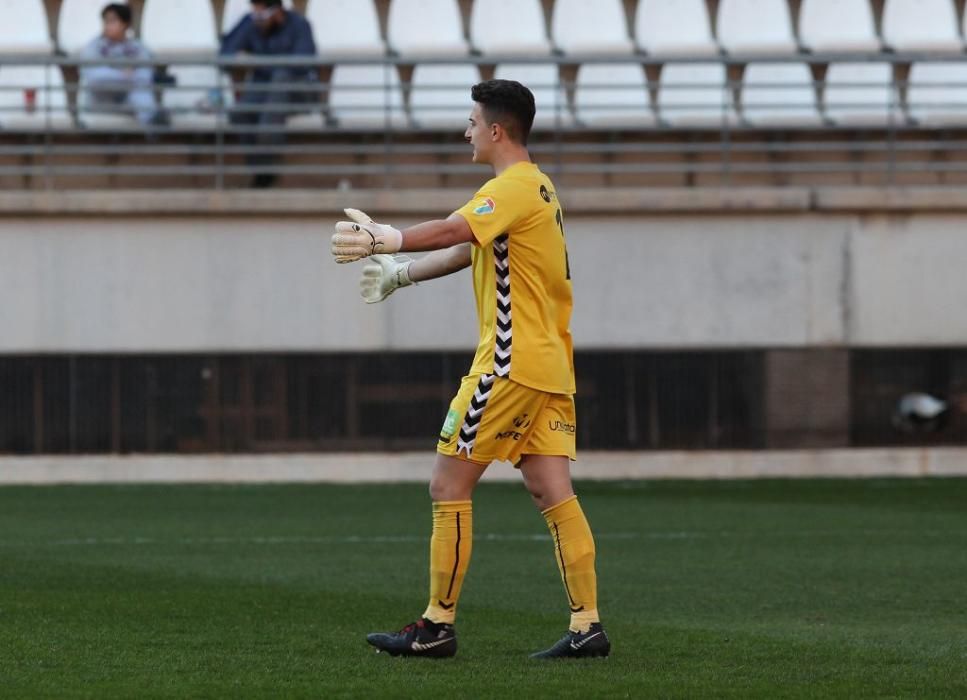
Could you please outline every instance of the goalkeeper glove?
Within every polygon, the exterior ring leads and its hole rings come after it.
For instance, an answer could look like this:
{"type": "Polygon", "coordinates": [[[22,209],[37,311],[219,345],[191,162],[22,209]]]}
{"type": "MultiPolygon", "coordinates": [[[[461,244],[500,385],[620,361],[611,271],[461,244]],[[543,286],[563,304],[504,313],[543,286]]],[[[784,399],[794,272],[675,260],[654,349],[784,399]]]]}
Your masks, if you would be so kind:
{"type": "Polygon", "coordinates": [[[394,256],[378,254],[371,257],[373,264],[368,264],[363,268],[360,283],[360,292],[365,301],[370,304],[382,301],[397,289],[415,284],[409,277],[409,268],[414,259],[401,255],[394,256]]]}
{"type": "Polygon", "coordinates": [[[346,208],[345,212],[353,221],[349,222],[341,221],[336,224],[331,244],[331,251],[337,263],[348,263],[376,254],[398,252],[402,245],[402,233],[390,225],[376,223],[367,215],[359,210],[346,208]]]}

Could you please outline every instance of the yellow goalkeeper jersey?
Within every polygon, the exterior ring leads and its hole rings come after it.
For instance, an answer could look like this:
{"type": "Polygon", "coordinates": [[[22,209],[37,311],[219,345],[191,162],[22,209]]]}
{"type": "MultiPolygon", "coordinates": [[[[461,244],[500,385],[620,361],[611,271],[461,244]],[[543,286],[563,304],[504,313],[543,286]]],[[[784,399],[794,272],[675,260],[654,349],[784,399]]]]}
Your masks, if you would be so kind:
{"type": "Polygon", "coordinates": [[[564,233],[563,216],[553,183],[534,163],[523,161],[513,165],[481,187],[471,201],[456,211],[469,223],[475,238],[472,253],[473,282],[480,328],[480,339],[470,374],[493,374],[541,391],[560,394],[573,394],[575,390],[572,340],[569,327],[572,305],[572,287],[564,233]]]}

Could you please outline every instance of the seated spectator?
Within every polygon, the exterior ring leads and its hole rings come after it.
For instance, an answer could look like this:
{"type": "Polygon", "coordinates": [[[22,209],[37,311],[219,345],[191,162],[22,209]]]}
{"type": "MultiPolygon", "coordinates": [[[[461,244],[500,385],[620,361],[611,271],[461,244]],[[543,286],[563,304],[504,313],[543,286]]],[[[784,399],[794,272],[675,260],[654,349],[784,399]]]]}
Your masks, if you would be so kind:
{"type": "MultiPolygon", "coordinates": [[[[154,69],[148,65],[130,67],[86,65],[81,68],[80,75],[84,92],[85,108],[90,111],[102,111],[116,113],[131,112],[143,125],[157,125],[167,123],[167,117],[159,107],[154,91],[154,69]]],[[[141,42],[129,36],[132,18],[131,9],[127,4],[111,3],[102,9],[103,33],[87,45],[80,56],[84,59],[110,58],[151,59],[151,53],[141,42]]]]}
{"type": "MultiPolygon", "coordinates": [[[[318,70],[312,67],[268,66],[254,69],[250,72],[230,118],[233,124],[250,128],[251,132],[242,135],[242,142],[264,146],[278,146],[284,143],[283,127],[288,116],[308,109],[308,103],[318,102],[318,70]],[[306,85],[308,89],[299,89],[300,84],[306,85]]],[[[302,15],[285,10],[281,0],[252,0],[252,12],[241,20],[222,40],[220,55],[225,56],[242,52],[260,56],[315,56],[316,49],[310,24],[302,15]]],[[[254,167],[270,165],[278,160],[277,154],[269,152],[253,152],[247,158],[247,163],[254,167]]],[[[276,175],[269,173],[257,173],[251,185],[257,187],[270,187],[275,183],[276,175]]]]}

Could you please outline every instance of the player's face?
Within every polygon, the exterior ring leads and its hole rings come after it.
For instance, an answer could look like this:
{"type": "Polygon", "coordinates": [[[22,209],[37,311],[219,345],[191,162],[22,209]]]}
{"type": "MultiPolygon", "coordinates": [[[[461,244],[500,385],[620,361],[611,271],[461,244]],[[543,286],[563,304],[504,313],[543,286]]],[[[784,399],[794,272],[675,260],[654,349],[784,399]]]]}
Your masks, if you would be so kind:
{"type": "Polygon", "coordinates": [[[469,118],[469,124],[464,134],[465,138],[473,147],[472,162],[486,164],[490,162],[490,154],[493,144],[493,125],[489,124],[484,116],[480,105],[475,103],[469,118]]]}

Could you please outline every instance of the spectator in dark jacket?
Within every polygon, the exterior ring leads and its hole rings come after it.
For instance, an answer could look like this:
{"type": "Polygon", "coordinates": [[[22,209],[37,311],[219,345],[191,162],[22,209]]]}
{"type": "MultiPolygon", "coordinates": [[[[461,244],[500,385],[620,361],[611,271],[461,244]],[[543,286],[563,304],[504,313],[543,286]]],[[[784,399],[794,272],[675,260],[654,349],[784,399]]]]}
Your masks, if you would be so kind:
{"type": "MultiPolygon", "coordinates": [[[[250,72],[231,116],[231,123],[248,128],[252,133],[242,134],[242,142],[266,146],[277,146],[284,143],[284,125],[288,115],[309,109],[307,104],[318,101],[318,71],[311,67],[274,66],[256,68],[250,72]]],[[[315,56],[316,49],[310,24],[302,15],[285,10],[281,0],[252,0],[252,12],[241,20],[222,40],[220,55],[227,56],[242,52],[259,56],[315,56]]],[[[247,163],[255,168],[276,163],[279,156],[270,152],[254,152],[247,157],[247,163]]],[[[269,172],[256,173],[252,184],[256,187],[269,187],[274,184],[277,176],[269,172]]]]}

